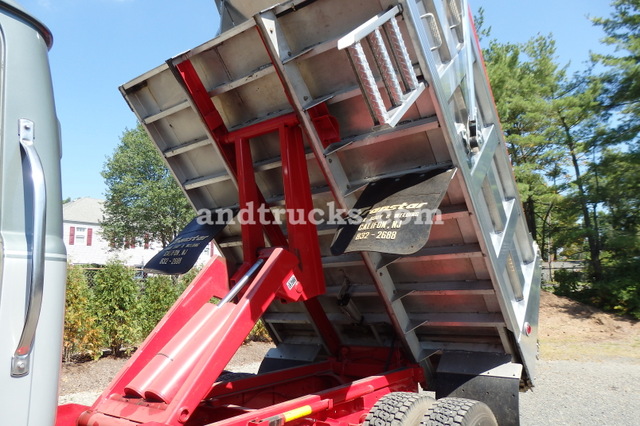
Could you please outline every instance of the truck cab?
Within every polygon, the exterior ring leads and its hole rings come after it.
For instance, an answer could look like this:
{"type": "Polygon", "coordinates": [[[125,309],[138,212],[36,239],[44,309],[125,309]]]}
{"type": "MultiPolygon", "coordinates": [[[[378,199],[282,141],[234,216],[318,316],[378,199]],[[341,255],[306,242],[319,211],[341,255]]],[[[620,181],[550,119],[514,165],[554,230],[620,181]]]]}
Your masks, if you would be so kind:
{"type": "Polygon", "coordinates": [[[53,40],[49,30],[14,1],[0,1],[0,59],[3,65],[0,71],[0,357],[0,416],[2,424],[41,426],[55,423],[63,323],[66,267],[66,254],[62,236],[62,220],[60,170],[61,149],[59,124],[56,115],[48,56],[53,40]]]}

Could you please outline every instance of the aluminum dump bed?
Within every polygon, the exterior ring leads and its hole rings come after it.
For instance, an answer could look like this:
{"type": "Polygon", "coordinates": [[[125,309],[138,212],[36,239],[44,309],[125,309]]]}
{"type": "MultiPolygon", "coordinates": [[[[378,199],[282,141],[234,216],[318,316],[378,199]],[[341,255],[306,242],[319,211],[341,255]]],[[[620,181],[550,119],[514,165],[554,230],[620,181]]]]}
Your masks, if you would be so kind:
{"type": "MultiPolygon", "coordinates": [[[[238,181],[233,155],[225,146],[224,134],[248,129],[257,187],[276,218],[285,210],[281,145],[276,134],[255,132],[256,127],[290,116],[302,130],[326,291],[318,298],[341,343],[351,346],[401,346],[425,371],[429,378],[449,372],[477,374],[486,373],[482,367],[469,367],[476,360],[499,358],[514,366],[522,389],[532,385],[536,356],[540,274],[540,257],[526,224],[494,103],[466,1],[402,0],[294,0],[260,10],[237,11],[224,19],[227,29],[216,38],[182,54],[120,87],[123,95],[148,132],[194,208],[198,212],[236,210],[240,206],[238,181]],[[451,175],[426,244],[393,256],[378,249],[331,251],[340,220],[374,184],[444,170],[451,175]]],[[[306,304],[273,301],[263,319],[278,348],[269,355],[272,360],[294,363],[322,358],[327,345],[306,304]]],[[[240,220],[235,220],[215,239],[232,270],[243,262],[240,220]]],[[[395,236],[389,225],[374,223],[370,233],[392,241],[395,236]]],[[[355,238],[367,239],[366,227],[358,229],[355,238]]],[[[287,224],[279,225],[286,235],[287,224]]]]}

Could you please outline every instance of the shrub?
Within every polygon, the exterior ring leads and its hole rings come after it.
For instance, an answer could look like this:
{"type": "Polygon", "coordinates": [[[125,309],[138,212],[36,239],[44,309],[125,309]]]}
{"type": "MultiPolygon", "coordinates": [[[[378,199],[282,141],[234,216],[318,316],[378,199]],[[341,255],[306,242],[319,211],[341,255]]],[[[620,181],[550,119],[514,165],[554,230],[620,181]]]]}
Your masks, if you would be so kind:
{"type": "Polygon", "coordinates": [[[573,271],[560,270],[555,272],[554,279],[557,284],[553,293],[571,298],[580,302],[589,304],[603,310],[633,317],[640,319],[640,272],[640,259],[618,261],[609,261],[604,264],[605,268],[604,277],[598,281],[588,282],[584,281],[586,274],[573,271]]]}
{"type": "Polygon", "coordinates": [[[166,275],[150,276],[144,281],[141,302],[143,314],[141,318],[141,330],[143,336],[147,336],[175,302],[182,292],[178,280],[166,275]]]}
{"type": "Polygon", "coordinates": [[[141,299],[141,308],[143,312],[142,319],[142,335],[147,336],[155,327],[199,272],[199,268],[194,268],[185,274],[178,276],[158,275],[147,277],[143,283],[141,299]]]}
{"type": "Polygon", "coordinates": [[[200,267],[194,267],[186,273],[177,277],[177,286],[181,294],[195,278],[198,274],[202,268],[200,267]]]}
{"type": "Polygon", "coordinates": [[[594,284],[594,301],[596,305],[606,310],[615,312],[625,315],[630,315],[637,319],[640,319],[640,277],[640,259],[630,259],[606,265],[605,275],[603,280],[594,284]]]}
{"type": "Polygon", "coordinates": [[[120,261],[116,260],[110,262],[102,269],[97,272],[94,279],[94,293],[96,308],[96,317],[103,336],[104,344],[111,349],[112,353],[117,356],[123,351],[128,352],[141,340],[141,314],[138,284],[134,278],[134,271],[120,261]]]}
{"type": "Polygon", "coordinates": [[[101,355],[100,339],[101,335],[96,323],[91,294],[83,268],[79,266],[67,265],[66,294],[66,307],[64,325],[63,358],[67,363],[75,356],[83,356],[87,355],[95,359],[101,355]]]}
{"type": "Polygon", "coordinates": [[[556,283],[555,294],[567,297],[574,297],[582,290],[584,286],[582,282],[582,272],[561,269],[554,272],[553,278],[556,283]]]}
{"type": "Polygon", "coordinates": [[[255,341],[258,342],[271,342],[272,340],[270,335],[262,319],[261,318],[256,324],[245,340],[245,342],[255,341]]]}

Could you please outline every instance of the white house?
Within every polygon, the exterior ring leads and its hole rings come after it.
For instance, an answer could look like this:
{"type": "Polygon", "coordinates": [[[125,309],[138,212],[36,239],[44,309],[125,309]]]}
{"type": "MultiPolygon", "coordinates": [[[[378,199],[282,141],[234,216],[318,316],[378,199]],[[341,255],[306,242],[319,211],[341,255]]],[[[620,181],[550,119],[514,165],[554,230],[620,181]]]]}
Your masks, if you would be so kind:
{"type": "MultiPolygon", "coordinates": [[[[162,244],[153,241],[130,248],[117,250],[110,247],[109,243],[102,237],[100,223],[104,218],[103,209],[104,201],[95,198],[83,197],[67,203],[63,204],[63,216],[64,236],[69,262],[73,264],[86,264],[103,265],[115,258],[122,260],[125,264],[134,267],[142,267],[156,254],[162,249],[162,244]]],[[[210,244],[201,255],[198,264],[205,261],[211,256],[212,248],[210,244]]]]}

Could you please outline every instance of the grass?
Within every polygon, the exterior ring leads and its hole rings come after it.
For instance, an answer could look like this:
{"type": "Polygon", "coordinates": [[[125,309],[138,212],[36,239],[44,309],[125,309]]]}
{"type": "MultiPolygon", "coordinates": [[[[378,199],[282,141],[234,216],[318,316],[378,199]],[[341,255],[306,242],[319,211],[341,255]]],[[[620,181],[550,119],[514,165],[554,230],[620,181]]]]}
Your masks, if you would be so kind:
{"type": "Polygon", "coordinates": [[[540,341],[540,358],[544,360],[567,360],[590,361],[601,361],[615,359],[622,359],[640,364],[640,338],[635,338],[631,340],[622,340],[586,341],[582,339],[551,339],[547,338],[540,341]]]}

